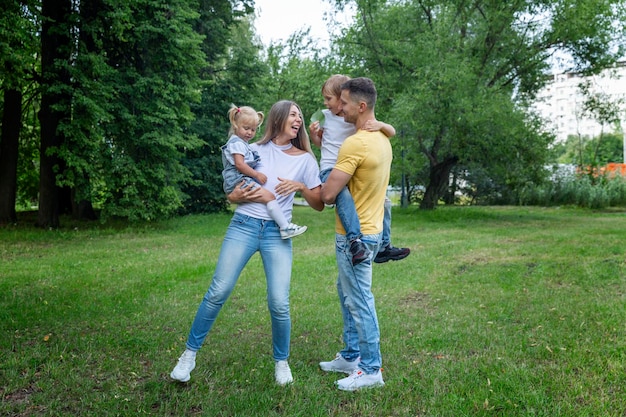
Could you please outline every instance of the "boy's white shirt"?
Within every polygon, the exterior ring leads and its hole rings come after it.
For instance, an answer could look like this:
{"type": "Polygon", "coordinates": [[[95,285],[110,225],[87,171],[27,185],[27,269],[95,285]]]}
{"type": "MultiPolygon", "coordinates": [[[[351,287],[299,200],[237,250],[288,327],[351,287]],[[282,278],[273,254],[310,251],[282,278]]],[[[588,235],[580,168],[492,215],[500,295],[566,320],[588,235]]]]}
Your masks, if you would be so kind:
{"type": "Polygon", "coordinates": [[[323,112],[325,119],[323,127],[323,132],[321,148],[320,171],[331,169],[335,166],[337,159],[339,150],[346,138],[356,133],[356,129],[353,124],[345,122],[343,117],[335,115],[329,109],[324,109],[323,112]]]}

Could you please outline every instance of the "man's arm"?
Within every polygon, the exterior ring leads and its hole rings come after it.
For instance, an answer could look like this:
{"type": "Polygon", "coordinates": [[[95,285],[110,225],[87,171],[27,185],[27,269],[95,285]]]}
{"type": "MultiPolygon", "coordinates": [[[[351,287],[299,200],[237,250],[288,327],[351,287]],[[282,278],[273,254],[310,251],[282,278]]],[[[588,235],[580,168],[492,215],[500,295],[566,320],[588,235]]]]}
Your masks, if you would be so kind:
{"type": "Polygon", "coordinates": [[[337,169],[333,169],[330,174],[326,181],[322,186],[322,200],[327,204],[334,204],[336,197],[339,193],[348,183],[353,176],[337,169]]]}
{"type": "Polygon", "coordinates": [[[312,189],[307,189],[309,188],[304,187],[301,192],[302,197],[306,200],[310,207],[318,211],[322,211],[324,209],[324,205],[321,199],[321,185],[312,189]]]}

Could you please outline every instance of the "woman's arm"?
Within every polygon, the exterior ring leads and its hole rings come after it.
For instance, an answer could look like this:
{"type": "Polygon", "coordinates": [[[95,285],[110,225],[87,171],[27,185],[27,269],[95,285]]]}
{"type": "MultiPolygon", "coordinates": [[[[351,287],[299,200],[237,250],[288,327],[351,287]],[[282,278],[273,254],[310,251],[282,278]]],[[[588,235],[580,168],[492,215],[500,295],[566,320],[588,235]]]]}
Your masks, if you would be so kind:
{"type": "Polygon", "coordinates": [[[303,183],[291,180],[287,180],[279,177],[279,183],[275,189],[276,193],[280,195],[287,195],[294,192],[299,192],[309,205],[309,206],[318,211],[321,211],[325,208],[321,198],[321,186],[310,189],[303,183]]]}
{"type": "Polygon", "coordinates": [[[239,204],[237,203],[253,202],[261,197],[262,190],[261,187],[255,186],[255,184],[251,183],[246,187],[244,187],[245,181],[238,186],[229,194],[227,196],[228,202],[239,204]]]}

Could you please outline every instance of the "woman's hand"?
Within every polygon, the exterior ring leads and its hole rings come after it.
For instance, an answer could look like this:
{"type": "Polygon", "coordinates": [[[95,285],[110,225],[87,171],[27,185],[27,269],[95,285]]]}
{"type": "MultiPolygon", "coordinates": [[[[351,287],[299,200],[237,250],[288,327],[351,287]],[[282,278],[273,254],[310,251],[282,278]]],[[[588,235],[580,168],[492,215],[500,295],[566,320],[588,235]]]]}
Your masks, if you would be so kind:
{"type": "Polygon", "coordinates": [[[321,199],[321,186],[318,186],[313,189],[308,189],[304,183],[285,179],[278,177],[280,183],[275,188],[276,193],[280,195],[287,195],[296,192],[300,192],[302,197],[306,200],[310,207],[318,211],[322,211],[324,208],[324,204],[321,199]]]}
{"type": "Polygon", "coordinates": [[[245,180],[229,194],[227,196],[228,201],[232,203],[238,203],[251,202],[256,199],[260,199],[262,192],[261,187],[252,183],[245,187],[244,188],[245,180]]]}
{"type": "Polygon", "coordinates": [[[303,191],[305,187],[303,183],[278,177],[279,183],[275,188],[275,192],[279,195],[283,196],[291,194],[291,193],[303,191]]]}

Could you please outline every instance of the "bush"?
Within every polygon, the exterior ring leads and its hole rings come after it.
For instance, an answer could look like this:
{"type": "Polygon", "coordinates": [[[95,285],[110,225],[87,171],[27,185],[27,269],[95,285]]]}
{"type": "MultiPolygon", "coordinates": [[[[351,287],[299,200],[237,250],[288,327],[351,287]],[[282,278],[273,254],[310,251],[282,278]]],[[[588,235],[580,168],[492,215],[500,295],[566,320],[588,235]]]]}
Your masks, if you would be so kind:
{"type": "Polygon", "coordinates": [[[613,178],[607,177],[593,180],[587,175],[569,176],[556,177],[550,182],[540,185],[530,184],[524,187],[518,194],[519,205],[535,205],[546,206],[569,205],[596,209],[619,206],[626,206],[626,178],[618,176],[613,178]]]}

